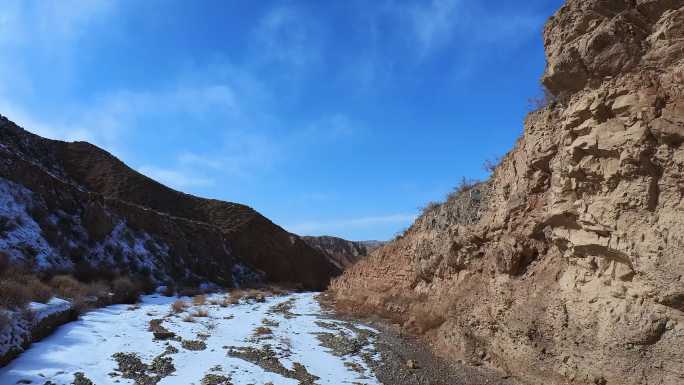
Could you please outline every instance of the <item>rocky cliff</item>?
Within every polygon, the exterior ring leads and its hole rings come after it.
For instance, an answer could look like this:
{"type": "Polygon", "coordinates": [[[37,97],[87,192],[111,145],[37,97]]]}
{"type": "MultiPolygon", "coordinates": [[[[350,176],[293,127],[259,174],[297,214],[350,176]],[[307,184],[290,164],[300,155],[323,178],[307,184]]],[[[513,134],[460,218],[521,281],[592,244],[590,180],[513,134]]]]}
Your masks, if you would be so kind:
{"type": "Polygon", "coordinates": [[[490,180],[462,193],[421,216],[405,234],[353,266],[330,286],[340,309],[380,313],[412,331],[424,334],[439,353],[451,359],[497,367],[529,384],[684,384],[684,147],[684,0],[570,0],[547,22],[544,32],[547,66],[542,82],[553,96],[548,106],[527,116],[523,136],[495,170],[490,180]]]}
{"type": "Polygon", "coordinates": [[[168,188],[134,171],[108,153],[90,144],[81,142],[69,143],[45,139],[28,132],[0,116],[0,249],[13,260],[37,270],[75,272],[86,275],[119,274],[135,274],[150,275],[158,281],[184,283],[212,281],[229,287],[244,281],[263,278],[269,281],[297,283],[312,289],[325,288],[331,277],[341,272],[323,254],[309,246],[297,236],[287,232],[247,206],[195,197],[168,188]]]}
{"type": "Polygon", "coordinates": [[[383,245],[384,243],[380,241],[351,241],[336,237],[326,236],[305,236],[301,238],[308,244],[323,253],[333,264],[341,270],[348,268],[383,245]]]}

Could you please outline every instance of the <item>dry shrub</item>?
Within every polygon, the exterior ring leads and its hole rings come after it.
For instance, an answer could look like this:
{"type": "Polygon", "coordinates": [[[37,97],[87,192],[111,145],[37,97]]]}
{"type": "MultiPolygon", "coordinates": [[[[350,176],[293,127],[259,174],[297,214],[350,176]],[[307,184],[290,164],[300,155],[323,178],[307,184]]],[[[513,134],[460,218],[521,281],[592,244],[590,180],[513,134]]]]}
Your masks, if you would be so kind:
{"type": "Polygon", "coordinates": [[[205,305],[207,300],[207,296],[205,294],[201,294],[193,297],[192,300],[193,305],[198,306],[205,305]]]}
{"type": "Polygon", "coordinates": [[[204,318],[209,316],[209,312],[205,309],[201,308],[196,310],[195,310],[192,315],[192,316],[200,318],[204,318]]]}
{"type": "Polygon", "coordinates": [[[90,293],[89,295],[88,287],[71,276],[67,275],[57,275],[50,280],[49,284],[53,289],[56,296],[65,299],[71,300],[74,307],[78,312],[82,312],[93,305],[89,299],[90,293]]]}
{"type": "MultiPolygon", "coordinates": [[[[49,301],[53,296],[53,289],[48,286],[44,283],[34,274],[29,271],[16,267],[9,267],[6,271],[0,278],[4,282],[8,283],[13,282],[11,285],[22,286],[27,294],[30,301],[45,303],[49,301]]],[[[1,290],[0,295],[2,295],[1,290]]]]}
{"type": "Polygon", "coordinates": [[[244,294],[244,299],[248,301],[253,301],[263,303],[261,302],[265,302],[266,295],[264,291],[257,289],[248,289],[244,294]]]}
{"type": "Polygon", "coordinates": [[[497,167],[501,164],[502,158],[500,157],[496,157],[492,159],[486,159],[483,164],[483,169],[487,172],[491,174],[493,174],[497,167]]]}
{"type": "Polygon", "coordinates": [[[0,289],[0,297],[4,297],[0,302],[11,303],[13,307],[21,307],[31,301],[39,302],[43,303],[48,302],[53,295],[53,290],[42,282],[35,274],[25,267],[11,264],[7,255],[0,254],[0,265],[7,264],[4,267],[0,266],[0,281],[3,285],[4,289],[0,289]]]}
{"type": "Polygon", "coordinates": [[[32,301],[43,303],[47,303],[53,296],[53,289],[34,276],[28,276],[26,279],[25,286],[29,291],[32,301]]]}
{"type": "Polygon", "coordinates": [[[422,306],[413,310],[408,322],[407,320],[404,325],[408,330],[416,334],[422,335],[429,331],[440,327],[446,320],[446,314],[443,312],[436,309],[432,309],[422,306]]]}
{"type": "Polygon", "coordinates": [[[95,281],[85,285],[84,289],[88,296],[95,297],[101,299],[108,298],[111,290],[109,285],[103,281],[95,281]]]}
{"type": "Polygon", "coordinates": [[[278,285],[267,285],[263,290],[267,295],[274,296],[282,296],[286,295],[295,290],[296,289],[289,289],[286,287],[278,285]]]}
{"type": "Polygon", "coordinates": [[[272,330],[270,328],[263,326],[258,326],[254,331],[254,335],[257,336],[269,335],[273,334],[272,330]]]}
{"type": "Polygon", "coordinates": [[[16,309],[25,307],[31,300],[31,292],[26,286],[19,282],[13,280],[3,279],[0,282],[0,308],[11,308],[16,309]]]}
{"type": "Polygon", "coordinates": [[[176,314],[184,312],[187,307],[188,306],[186,302],[181,300],[176,300],[173,304],[172,302],[171,308],[172,312],[176,314]]]}
{"type": "Polygon", "coordinates": [[[532,112],[541,110],[545,109],[550,106],[553,107],[559,102],[558,97],[553,94],[542,84],[538,96],[534,97],[528,99],[528,109],[532,112]]]}
{"type": "Polygon", "coordinates": [[[333,305],[336,311],[345,314],[351,314],[362,318],[371,317],[381,317],[393,323],[404,324],[408,319],[408,311],[411,299],[405,297],[386,294],[379,294],[363,291],[358,291],[353,298],[348,298],[338,299],[333,305]]]}
{"type": "Polygon", "coordinates": [[[126,277],[120,277],[115,279],[112,283],[112,290],[114,294],[115,301],[122,303],[133,303],[137,302],[142,291],[142,289],[140,286],[133,283],[130,278],[126,277]]]}
{"type": "Polygon", "coordinates": [[[447,194],[447,201],[451,201],[460,197],[464,193],[469,191],[476,187],[480,182],[479,180],[467,178],[463,176],[461,180],[456,187],[454,187],[453,191],[447,194]]]}
{"type": "Polygon", "coordinates": [[[232,304],[231,301],[230,296],[226,295],[220,300],[219,305],[219,306],[224,308],[228,307],[232,304]]]}
{"type": "Polygon", "coordinates": [[[213,299],[209,301],[209,304],[214,306],[218,306],[221,305],[222,301],[218,299],[213,299]]]}
{"type": "Polygon", "coordinates": [[[441,203],[433,201],[427,203],[424,207],[420,208],[421,214],[422,215],[426,215],[434,211],[440,207],[441,203]]]}
{"type": "Polygon", "coordinates": [[[228,302],[231,304],[236,305],[238,304],[245,294],[246,293],[242,290],[238,289],[231,291],[228,298],[228,302]]]}
{"type": "Polygon", "coordinates": [[[71,276],[67,275],[57,275],[50,280],[49,285],[54,289],[57,296],[62,298],[74,300],[75,302],[84,299],[88,294],[84,285],[71,276]]]}

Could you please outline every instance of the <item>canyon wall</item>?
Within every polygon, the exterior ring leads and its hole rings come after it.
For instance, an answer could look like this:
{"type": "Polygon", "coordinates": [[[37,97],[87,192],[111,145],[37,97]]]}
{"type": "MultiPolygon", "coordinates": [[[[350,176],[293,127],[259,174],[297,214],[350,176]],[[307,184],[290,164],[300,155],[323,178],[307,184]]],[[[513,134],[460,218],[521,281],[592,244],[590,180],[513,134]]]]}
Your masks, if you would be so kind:
{"type": "Polygon", "coordinates": [[[523,135],[486,182],[466,190],[424,213],[407,232],[352,267],[330,285],[340,310],[380,314],[413,332],[424,335],[442,356],[476,365],[491,365],[530,384],[684,384],[684,115],[684,0],[569,0],[547,23],[543,32],[548,64],[542,82],[552,96],[545,107],[528,115],[523,135]]]}

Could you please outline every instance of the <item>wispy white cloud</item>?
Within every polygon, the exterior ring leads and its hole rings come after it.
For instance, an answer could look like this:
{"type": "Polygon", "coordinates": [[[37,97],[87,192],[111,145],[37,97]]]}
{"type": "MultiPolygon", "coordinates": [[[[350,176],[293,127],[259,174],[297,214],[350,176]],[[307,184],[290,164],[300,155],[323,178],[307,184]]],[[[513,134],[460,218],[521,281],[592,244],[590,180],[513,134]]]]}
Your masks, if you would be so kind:
{"type": "Polygon", "coordinates": [[[143,165],[137,169],[137,171],[159,182],[168,186],[179,190],[200,187],[208,187],[214,185],[215,181],[213,179],[197,176],[197,173],[192,170],[186,169],[178,169],[162,168],[151,165],[143,165]]]}
{"type": "Polygon", "coordinates": [[[68,141],[87,141],[103,148],[116,155],[120,155],[122,147],[122,134],[126,129],[123,118],[127,112],[127,106],[114,103],[106,103],[90,109],[85,109],[64,114],[70,117],[47,117],[40,113],[31,112],[5,98],[0,97],[0,111],[10,119],[20,126],[38,135],[52,139],[68,141]]]}
{"type": "Polygon", "coordinates": [[[266,61],[273,61],[301,68],[311,65],[319,61],[321,52],[320,42],[317,37],[320,36],[320,31],[313,18],[302,9],[292,5],[273,7],[260,21],[253,32],[254,54],[259,58],[266,61]]]}
{"type": "Polygon", "coordinates": [[[184,152],[180,154],[178,159],[179,163],[185,166],[190,167],[196,167],[212,169],[218,170],[224,167],[224,163],[221,159],[204,155],[194,153],[190,152],[184,152]]]}
{"type": "MultiPolygon", "coordinates": [[[[217,111],[221,114],[230,114],[237,113],[238,107],[234,93],[230,87],[222,84],[198,85],[180,84],[175,88],[168,90],[134,91],[124,90],[108,93],[86,104],[65,105],[58,115],[48,114],[42,111],[30,111],[15,103],[5,96],[0,95],[0,111],[19,125],[32,132],[48,138],[67,141],[87,141],[97,145],[115,154],[121,154],[127,141],[148,115],[189,116],[204,117],[207,113],[217,111]]],[[[159,129],[153,127],[147,129],[159,129]]]]}
{"type": "Polygon", "coordinates": [[[302,128],[293,130],[290,135],[289,141],[296,146],[307,145],[314,143],[322,143],[347,139],[357,136],[367,129],[364,123],[346,114],[340,113],[333,113],[312,120],[302,128]]]}
{"type": "Polygon", "coordinates": [[[318,221],[316,220],[306,221],[285,226],[288,230],[298,234],[306,235],[311,234],[332,234],[373,227],[381,225],[395,225],[399,226],[410,223],[416,219],[416,214],[388,214],[390,215],[360,217],[318,221]]]}
{"type": "Polygon", "coordinates": [[[461,2],[460,0],[433,0],[430,2],[422,3],[413,7],[403,8],[404,15],[408,18],[411,29],[418,44],[421,55],[426,55],[449,42],[456,24],[463,20],[458,14],[461,2]]]}
{"type": "MultiPolygon", "coordinates": [[[[487,45],[495,44],[504,47],[513,48],[521,41],[540,31],[540,27],[548,15],[534,12],[529,9],[509,8],[500,12],[487,8],[483,3],[460,0],[403,1],[390,0],[378,3],[377,7],[368,7],[367,2],[359,2],[364,9],[370,9],[371,15],[366,29],[371,43],[381,26],[397,32],[396,36],[401,36],[408,40],[409,57],[413,56],[419,63],[445,50],[462,49],[467,46],[479,46],[478,49],[493,49],[487,45]]],[[[374,74],[383,74],[377,69],[382,67],[386,71],[389,64],[384,56],[378,57],[375,46],[371,45],[372,50],[365,52],[363,57],[358,60],[361,66],[357,71],[362,80],[374,74]]],[[[389,42],[385,36],[382,41],[389,42]]]]}
{"type": "Polygon", "coordinates": [[[116,3],[108,0],[50,0],[36,1],[14,0],[4,0],[0,12],[0,45],[9,45],[14,46],[26,44],[39,44],[44,48],[58,50],[87,31],[89,25],[111,14],[116,8],[116,3]]]}

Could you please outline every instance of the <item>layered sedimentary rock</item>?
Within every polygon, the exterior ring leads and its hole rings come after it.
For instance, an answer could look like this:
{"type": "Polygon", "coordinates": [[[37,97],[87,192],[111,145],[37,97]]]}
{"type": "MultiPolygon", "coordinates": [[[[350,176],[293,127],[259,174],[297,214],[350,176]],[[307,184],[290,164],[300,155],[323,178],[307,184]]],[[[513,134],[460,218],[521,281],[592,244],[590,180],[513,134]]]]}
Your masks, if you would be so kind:
{"type": "Polygon", "coordinates": [[[296,235],[287,232],[252,209],[243,205],[199,198],[170,189],[134,171],[108,153],[90,144],[82,142],[70,143],[45,139],[28,132],[0,116],[0,248],[10,259],[38,270],[74,272],[95,276],[103,274],[135,274],[150,275],[159,282],[196,283],[209,281],[228,286],[245,281],[263,278],[268,281],[296,283],[310,289],[322,289],[339,270],[321,253],[310,247],[296,235]]]}
{"type": "Polygon", "coordinates": [[[450,359],[498,367],[530,384],[592,383],[597,384],[684,384],[684,139],[684,0],[569,0],[546,24],[544,35],[548,63],[542,82],[554,96],[548,106],[527,116],[523,136],[495,170],[490,180],[425,213],[405,234],[356,264],[331,285],[340,307],[382,313],[414,332],[425,334],[439,352],[450,359]]]}

